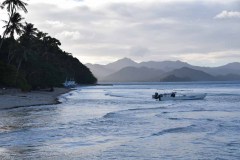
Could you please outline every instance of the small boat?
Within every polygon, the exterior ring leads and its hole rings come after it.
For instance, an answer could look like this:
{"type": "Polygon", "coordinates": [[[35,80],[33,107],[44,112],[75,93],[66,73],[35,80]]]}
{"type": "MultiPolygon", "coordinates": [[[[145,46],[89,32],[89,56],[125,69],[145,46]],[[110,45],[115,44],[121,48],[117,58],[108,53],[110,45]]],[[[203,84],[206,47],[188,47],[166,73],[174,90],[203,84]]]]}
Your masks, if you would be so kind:
{"type": "Polygon", "coordinates": [[[67,80],[66,78],[66,80],[63,84],[64,87],[71,88],[76,86],[78,84],[73,80],[67,80]]]}
{"type": "Polygon", "coordinates": [[[178,92],[171,92],[173,93],[168,93],[160,94],[156,93],[153,95],[152,96],[153,99],[158,99],[159,101],[174,100],[203,100],[207,95],[206,93],[202,94],[196,94],[188,95],[182,94],[184,95],[178,94],[176,93],[178,92]]]}

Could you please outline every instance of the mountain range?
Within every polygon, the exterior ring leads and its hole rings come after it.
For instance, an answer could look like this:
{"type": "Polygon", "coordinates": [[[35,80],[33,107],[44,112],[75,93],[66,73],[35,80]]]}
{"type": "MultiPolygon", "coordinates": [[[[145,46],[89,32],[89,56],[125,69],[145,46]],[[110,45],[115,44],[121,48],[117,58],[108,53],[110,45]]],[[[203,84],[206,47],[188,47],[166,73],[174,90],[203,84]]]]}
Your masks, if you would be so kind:
{"type": "Polygon", "coordinates": [[[229,63],[229,64],[217,67],[208,67],[194,66],[182,61],[161,61],[159,62],[155,61],[151,61],[138,63],[128,58],[124,58],[114,62],[110,63],[106,65],[94,64],[89,64],[91,63],[86,64],[86,65],[98,79],[99,82],[157,82],[161,81],[168,82],[191,81],[240,81],[240,62],[229,63]]]}

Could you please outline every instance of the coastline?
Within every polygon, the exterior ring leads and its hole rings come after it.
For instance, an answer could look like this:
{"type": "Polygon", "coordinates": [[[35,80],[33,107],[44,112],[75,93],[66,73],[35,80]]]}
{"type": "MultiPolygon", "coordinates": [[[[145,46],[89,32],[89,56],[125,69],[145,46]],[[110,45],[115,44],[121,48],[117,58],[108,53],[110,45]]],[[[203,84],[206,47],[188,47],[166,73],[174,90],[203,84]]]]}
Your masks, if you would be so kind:
{"type": "Polygon", "coordinates": [[[69,92],[73,90],[72,89],[66,88],[54,88],[54,90],[53,92],[43,91],[36,91],[26,92],[22,92],[18,89],[8,89],[4,90],[0,89],[0,110],[3,109],[10,109],[14,108],[31,106],[46,105],[59,104],[58,97],[61,95],[69,92]]]}

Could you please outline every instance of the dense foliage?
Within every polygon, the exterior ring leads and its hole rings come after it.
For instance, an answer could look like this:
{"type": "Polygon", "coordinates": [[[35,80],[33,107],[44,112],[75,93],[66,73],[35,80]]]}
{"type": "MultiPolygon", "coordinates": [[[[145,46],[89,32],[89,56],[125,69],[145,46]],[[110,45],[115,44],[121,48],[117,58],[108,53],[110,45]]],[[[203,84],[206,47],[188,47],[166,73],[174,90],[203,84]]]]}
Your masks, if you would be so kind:
{"type": "MultiPolygon", "coordinates": [[[[9,15],[9,21],[5,21],[6,25],[4,26],[5,30],[2,37],[0,37],[1,44],[0,49],[0,86],[18,87],[25,90],[58,86],[61,86],[63,82],[67,79],[74,79],[77,83],[84,84],[92,84],[97,82],[96,78],[92,74],[89,69],[85,66],[76,58],[75,58],[69,53],[62,51],[59,46],[61,45],[60,41],[36,29],[33,24],[29,23],[22,24],[23,19],[19,13],[14,13],[9,15]],[[17,34],[19,35],[17,39],[13,36],[17,34]]],[[[17,0],[11,0],[14,1],[19,1],[17,0]]]]}

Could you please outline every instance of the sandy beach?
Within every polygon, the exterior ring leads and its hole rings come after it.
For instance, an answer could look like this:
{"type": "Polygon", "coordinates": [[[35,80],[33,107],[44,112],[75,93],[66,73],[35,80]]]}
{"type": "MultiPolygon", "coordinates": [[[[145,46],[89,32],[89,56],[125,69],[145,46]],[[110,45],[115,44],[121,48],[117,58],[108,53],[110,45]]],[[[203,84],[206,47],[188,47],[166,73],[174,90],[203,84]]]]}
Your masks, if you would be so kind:
{"type": "Polygon", "coordinates": [[[57,97],[61,95],[70,91],[71,91],[71,89],[61,88],[54,88],[54,90],[53,92],[43,91],[33,91],[25,93],[17,89],[4,89],[6,90],[0,89],[0,109],[8,109],[18,107],[26,106],[43,105],[55,104],[59,103],[57,99],[57,97]]]}

